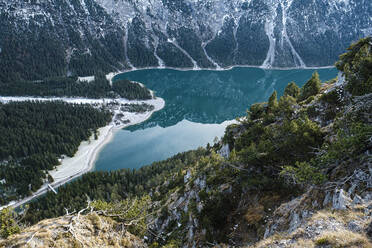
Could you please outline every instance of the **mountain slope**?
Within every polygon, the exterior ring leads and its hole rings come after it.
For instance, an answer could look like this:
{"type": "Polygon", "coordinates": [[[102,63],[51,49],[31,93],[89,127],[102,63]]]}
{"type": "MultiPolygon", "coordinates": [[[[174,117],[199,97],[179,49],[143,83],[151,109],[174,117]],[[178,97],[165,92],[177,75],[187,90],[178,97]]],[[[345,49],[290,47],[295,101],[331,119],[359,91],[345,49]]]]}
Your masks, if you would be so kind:
{"type": "MultiPolygon", "coordinates": [[[[246,117],[240,118],[239,123],[228,127],[222,140],[212,146],[179,154],[165,161],[158,162],[137,171],[127,170],[112,172],[97,172],[86,174],[82,178],[60,188],[57,196],[51,193],[30,204],[24,220],[34,222],[46,217],[57,216],[69,210],[84,209],[87,195],[89,206],[79,213],[95,213],[103,217],[110,217],[125,226],[127,230],[140,237],[151,247],[213,247],[217,246],[252,247],[363,247],[368,248],[372,246],[372,171],[371,155],[372,145],[372,69],[372,38],[365,38],[350,46],[347,53],[341,55],[337,67],[340,71],[339,77],[322,84],[316,72],[301,89],[294,83],[289,83],[279,101],[275,91],[266,103],[258,103],[251,106],[246,117]],[[89,199],[97,200],[92,204],[89,199]]],[[[14,221],[6,221],[3,229],[14,232],[14,221]]]]}
{"type": "Polygon", "coordinates": [[[372,34],[372,3],[367,0],[336,1],[332,0],[307,1],[297,0],[236,0],[232,1],[222,0],[215,1],[173,0],[82,0],[76,1],[68,0],[58,1],[54,0],[42,1],[0,0],[0,32],[7,35],[0,38],[0,63],[2,81],[16,80],[20,78],[35,80],[48,76],[76,74],[80,76],[92,75],[99,71],[107,72],[137,67],[150,67],[217,68],[235,65],[252,65],[266,67],[283,67],[328,66],[333,64],[339,55],[353,40],[372,34]]]}

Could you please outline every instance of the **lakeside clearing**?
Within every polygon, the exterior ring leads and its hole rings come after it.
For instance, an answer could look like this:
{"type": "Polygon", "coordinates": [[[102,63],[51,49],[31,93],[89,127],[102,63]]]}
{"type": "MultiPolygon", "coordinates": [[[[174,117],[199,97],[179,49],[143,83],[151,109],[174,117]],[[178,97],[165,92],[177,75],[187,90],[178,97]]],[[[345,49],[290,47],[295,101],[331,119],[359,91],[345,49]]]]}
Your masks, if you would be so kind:
{"type": "MultiPolygon", "coordinates": [[[[83,141],[80,145],[74,157],[65,157],[60,160],[61,164],[56,169],[49,171],[50,175],[54,178],[54,182],[50,184],[53,188],[57,188],[62,185],[92,170],[97,157],[100,151],[105,145],[111,141],[115,131],[116,131],[131,125],[135,125],[145,121],[150,118],[153,113],[162,109],[165,105],[164,99],[157,97],[156,99],[146,100],[135,100],[131,101],[126,99],[97,99],[75,98],[58,98],[26,97],[0,97],[0,102],[7,103],[14,101],[63,101],[68,103],[95,104],[105,104],[113,102],[117,102],[121,104],[141,104],[145,103],[154,106],[154,110],[142,113],[120,112],[120,113],[125,114],[125,118],[130,121],[129,123],[117,125],[114,122],[114,116],[111,123],[106,126],[99,129],[99,134],[97,140],[94,139],[94,135],[92,135],[88,141],[83,141]]],[[[0,207],[0,209],[7,207],[18,207],[35,198],[40,196],[49,191],[47,182],[41,188],[30,196],[18,201],[14,201],[5,206],[0,207]]],[[[118,114],[119,112],[115,111],[114,114],[118,114]]]]}

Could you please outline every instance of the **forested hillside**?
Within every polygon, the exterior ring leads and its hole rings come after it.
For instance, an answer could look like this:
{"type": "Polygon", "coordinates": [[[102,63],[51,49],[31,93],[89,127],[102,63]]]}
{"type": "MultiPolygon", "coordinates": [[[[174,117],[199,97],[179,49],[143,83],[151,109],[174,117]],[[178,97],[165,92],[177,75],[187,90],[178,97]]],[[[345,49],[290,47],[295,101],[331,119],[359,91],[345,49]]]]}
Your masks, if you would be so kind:
{"type": "Polygon", "coordinates": [[[144,239],[152,247],[180,247],[184,246],[211,247],[218,245],[264,247],[371,247],[372,213],[370,209],[372,196],[371,151],[372,124],[371,120],[372,106],[372,38],[365,38],[350,46],[347,52],[341,56],[336,66],[343,74],[329,82],[321,82],[316,71],[301,89],[293,82],[288,84],[283,95],[279,99],[275,91],[265,103],[251,105],[246,116],[239,118],[239,123],[228,127],[222,140],[213,146],[177,155],[167,160],[137,170],[123,170],[115,172],[97,172],[86,174],[80,179],[60,188],[58,195],[49,194],[30,204],[24,220],[33,223],[43,218],[63,215],[66,210],[71,211],[82,209],[88,204],[100,216],[109,216],[127,226],[127,230],[144,239]]]}
{"type": "Polygon", "coordinates": [[[9,202],[29,195],[34,191],[40,188],[45,180],[54,180],[48,175],[47,171],[52,169],[59,164],[58,160],[62,155],[73,156],[76,152],[81,142],[88,139],[93,134],[97,135],[97,129],[105,125],[111,121],[111,112],[95,109],[89,105],[76,105],[59,102],[14,102],[6,104],[0,104],[0,206],[9,202]]]}
{"type": "Polygon", "coordinates": [[[111,85],[104,75],[95,75],[93,81],[79,81],[77,77],[61,77],[49,78],[37,81],[15,81],[8,83],[0,83],[0,96],[40,96],[44,97],[48,96],[61,97],[74,97],[97,98],[125,98],[129,100],[143,100],[152,99],[152,94],[146,87],[134,82],[127,80],[117,80],[111,85]]]}

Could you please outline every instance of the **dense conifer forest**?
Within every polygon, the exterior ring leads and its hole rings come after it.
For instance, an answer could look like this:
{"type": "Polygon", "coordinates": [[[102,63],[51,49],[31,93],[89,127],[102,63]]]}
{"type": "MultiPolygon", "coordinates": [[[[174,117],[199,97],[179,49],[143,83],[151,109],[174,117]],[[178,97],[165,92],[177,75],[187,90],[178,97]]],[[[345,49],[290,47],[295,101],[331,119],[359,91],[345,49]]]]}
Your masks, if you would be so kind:
{"type": "Polygon", "coordinates": [[[152,97],[151,92],[145,87],[137,83],[132,82],[128,80],[118,80],[114,82],[112,87],[104,75],[96,75],[95,80],[90,82],[84,81],[79,82],[77,77],[62,77],[48,78],[44,80],[36,81],[16,81],[8,83],[0,83],[0,95],[5,96],[45,96],[68,97],[104,98],[116,98],[118,97],[132,100],[136,99],[141,100],[151,99],[152,97]]]}
{"type": "Polygon", "coordinates": [[[161,200],[166,192],[182,184],[183,180],[183,170],[198,161],[201,157],[210,154],[208,150],[201,148],[200,149],[179,154],[164,161],[154,162],[152,165],[143,167],[137,170],[126,169],[108,172],[91,172],[72,182],[58,188],[58,195],[48,193],[37,201],[31,202],[29,205],[28,215],[26,217],[26,221],[33,223],[43,219],[62,215],[66,213],[65,207],[71,212],[86,206],[87,199],[101,200],[113,202],[119,201],[128,197],[140,196],[152,192],[154,188],[159,187],[159,191],[153,195],[155,199],[161,200]],[[164,185],[165,180],[170,180],[169,185],[164,185]]]}
{"type": "Polygon", "coordinates": [[[31,192],[39,189],[45,179],[52,180],[48,175],[47,171],[52,169],[59,164],[58,158],[62,155],[73,156],[76,152],[81,142],[88,139],[94,133],[96,133],[98,128],[106,125],[111,119],[111,114],[107,111],[96,109],[89,105],[83,105],[69,104],[61,102],[14,102],[6,104],[0,104],[0,195],[0,206],[8,202],[31,194],[31,192]]]}

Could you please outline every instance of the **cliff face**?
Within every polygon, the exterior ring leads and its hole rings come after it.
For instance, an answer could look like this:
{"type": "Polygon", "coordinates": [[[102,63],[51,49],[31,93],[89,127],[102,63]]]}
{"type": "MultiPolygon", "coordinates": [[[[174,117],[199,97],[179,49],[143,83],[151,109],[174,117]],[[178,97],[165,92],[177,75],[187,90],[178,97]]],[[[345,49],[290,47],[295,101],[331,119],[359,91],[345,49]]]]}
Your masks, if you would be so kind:
{"type": "Polygon", "coordinates": [[[0,32],[8,35],[0,38],[0,57],[6,72],[17,72],[21,75],[5,75],[14,78],[20,77],[36,80],[46,76],[72,74],[91,75],[99,71],[107,72],[136,67],[220,68],[235,65],[254,65],[266,68],[275,67],[304,67],[333,65],[339,55],[352,41],[371,34],[371,20],[372,4],[369,0],[347,1],[324,0],[318,1],[286,0],[236,0],[200,1],[182,0],[178,1],[160,0],[80,0],[16,1],[0,0],[0,32]]]}

